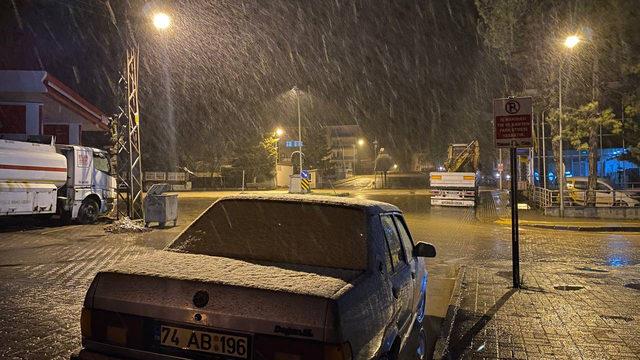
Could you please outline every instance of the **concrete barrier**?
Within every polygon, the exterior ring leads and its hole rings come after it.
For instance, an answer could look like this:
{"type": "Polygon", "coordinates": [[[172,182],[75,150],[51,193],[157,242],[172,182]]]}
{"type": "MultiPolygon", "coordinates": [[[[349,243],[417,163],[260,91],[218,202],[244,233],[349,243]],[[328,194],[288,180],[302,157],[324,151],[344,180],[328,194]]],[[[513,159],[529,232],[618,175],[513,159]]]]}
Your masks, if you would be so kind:
{"type": "MultiPolygon", "coordinates": [[[[574,218],[588,218],[613,219],[640,220],[640,207],[565,207],[564,212],[565,217],[574,218]]],[[[544,209],[544,214],[548,216],[559,216],[559,207],[549,207],[544,209]]]]}

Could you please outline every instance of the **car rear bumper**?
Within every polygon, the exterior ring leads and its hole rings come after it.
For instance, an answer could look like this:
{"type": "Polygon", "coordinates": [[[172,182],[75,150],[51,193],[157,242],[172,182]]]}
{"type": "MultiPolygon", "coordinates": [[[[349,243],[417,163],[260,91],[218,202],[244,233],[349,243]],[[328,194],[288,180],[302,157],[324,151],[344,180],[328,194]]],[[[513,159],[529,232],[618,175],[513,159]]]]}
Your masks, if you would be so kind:
{"type": "Polygon", "coordinates": [[[83,347],[78,354],[77,359],[82,360],[130,360],[135,359],[166,360],[182,360],[187,358],[173,356],[165,354],[154,353],[141,350],[127,348],[93,341],[85,339],[83,341],[83,347]]]}

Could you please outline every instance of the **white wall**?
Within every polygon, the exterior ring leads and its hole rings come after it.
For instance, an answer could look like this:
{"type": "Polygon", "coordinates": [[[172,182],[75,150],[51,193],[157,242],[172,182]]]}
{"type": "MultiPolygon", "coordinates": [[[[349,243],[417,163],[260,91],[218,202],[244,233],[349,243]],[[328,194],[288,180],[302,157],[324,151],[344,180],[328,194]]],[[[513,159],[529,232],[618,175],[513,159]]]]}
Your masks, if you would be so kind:
{"type": "Polygon", "coordinates": [[[288,187],[289,185],[290,175],[292,175],[293,171],[293,169],[291,165],[286,165],[278,164],[276,167],[276,172],[277,186],[280,187],[288,187]]]}
{"type": "Polygon", "coordinates": [[[81,145],[81,141],[80,124],[69,124],[69,144],[72,145],[81,145]]]}
{"type": "Polygon", "coordinates": [[[40,118],[40,108],[41,104],[35,103],[26,103],[26,131],[27,135],[41,135],[40,118]]]}

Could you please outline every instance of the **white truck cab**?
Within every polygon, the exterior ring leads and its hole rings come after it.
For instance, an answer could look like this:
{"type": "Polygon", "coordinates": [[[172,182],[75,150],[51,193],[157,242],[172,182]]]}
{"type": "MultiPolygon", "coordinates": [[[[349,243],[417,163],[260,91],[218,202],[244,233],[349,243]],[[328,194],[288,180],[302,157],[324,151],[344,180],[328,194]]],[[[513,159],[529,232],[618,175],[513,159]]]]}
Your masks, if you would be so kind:
{"type": "Polygon", "coordinates": [[[113,208],[116,195],[115,191],[116,187],[115,179],[111,176],[111,168],[108,153],[98,149],[73,145],[57,146],[58,152],[67,158],[67,181],[63,187],[58,190],[58,204],[60,208],[60,214],[72,219],[77,219],[83,223],[90,223],[95,221],[99,215],[109,213],[113,208]]]}

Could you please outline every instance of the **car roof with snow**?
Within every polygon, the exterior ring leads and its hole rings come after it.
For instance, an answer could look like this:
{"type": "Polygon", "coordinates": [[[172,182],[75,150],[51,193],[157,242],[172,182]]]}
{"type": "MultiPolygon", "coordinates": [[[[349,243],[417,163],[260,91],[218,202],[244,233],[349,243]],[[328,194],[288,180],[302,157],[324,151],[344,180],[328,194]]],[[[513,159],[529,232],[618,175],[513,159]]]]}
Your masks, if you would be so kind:
{"type": "Polygon", "coordinates": [[[242,200],[240,201],[275,202],[304,203],[316,205],[323,205],[362,209],[368,213],[373,214],[388,212],[401,212],[400,208],[388,203],[364,199],[351,198],[334,196],[318,195],[277,194],[244,194],[240,195],[225,196],[219,199],[215,202],[231,201],[242,200]]]}

